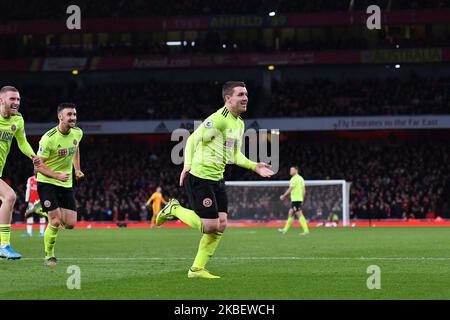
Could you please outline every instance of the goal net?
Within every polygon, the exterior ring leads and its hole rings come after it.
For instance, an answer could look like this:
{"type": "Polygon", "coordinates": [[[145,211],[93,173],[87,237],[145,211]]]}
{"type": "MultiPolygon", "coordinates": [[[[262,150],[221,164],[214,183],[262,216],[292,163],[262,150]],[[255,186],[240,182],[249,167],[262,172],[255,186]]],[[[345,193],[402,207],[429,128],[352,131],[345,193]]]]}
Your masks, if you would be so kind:
{"type": "MultiPolygon", "coordinates": [[[[226,181],[229,205],[228,206],[229,219],[238,220],[268,221],[279,220],[285,220],[290,206],[289,196],[282,202],[279,197],[284,193],[289,186],[289,180],[283,180],[279,181],[226,181]]],[[[349,226],[349,207],[350,201],[349,196],[351,183],[344,180],[305,180],[306,197],[303,206],[303,213],[309,221],[323,222],[324,223],[338,220],[344,226],[349,226]]]]}

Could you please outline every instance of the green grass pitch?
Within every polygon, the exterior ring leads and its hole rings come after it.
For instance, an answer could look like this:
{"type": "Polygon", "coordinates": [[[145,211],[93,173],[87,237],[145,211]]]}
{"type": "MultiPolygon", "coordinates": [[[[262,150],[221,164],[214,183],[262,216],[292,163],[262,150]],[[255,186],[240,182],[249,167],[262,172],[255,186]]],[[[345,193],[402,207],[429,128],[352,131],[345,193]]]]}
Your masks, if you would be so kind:
{"type": "Polygon", "coordinates": [[[354,228],[312,228],[310,236],[300,237],[298,228],[293,228],[284,236],[279,234],[276,228],[260,227],[256,228],[228,228],[216,253],[207,266],[211,273],[223,276],[219,280],[187,279],[187,271],[195,255],[200,236],[196,231],[185,228],[137,229],[84,229],[64,230],[59,233],[56,248],[59,263],[58,267],[50,268],[43,266],[43,239],[36,236],[29,238],[19,237],[23,230],[13,230],[12,246],[25,257],[21,260],[15,261],[0,260],[0,299],[228,299],[446,299],[450,299],[450,228],[441,227],[398,228],[394,227],[354,228]],[[77,265],[81,271],[81,290],[68,290],[66,281],[71,275],[66,272],[70,265],[77,265]],[[366,272],[370,265],[379,265],[381,273],[381,289],[367,289],[367,280],[371,275],[366,272]]]}

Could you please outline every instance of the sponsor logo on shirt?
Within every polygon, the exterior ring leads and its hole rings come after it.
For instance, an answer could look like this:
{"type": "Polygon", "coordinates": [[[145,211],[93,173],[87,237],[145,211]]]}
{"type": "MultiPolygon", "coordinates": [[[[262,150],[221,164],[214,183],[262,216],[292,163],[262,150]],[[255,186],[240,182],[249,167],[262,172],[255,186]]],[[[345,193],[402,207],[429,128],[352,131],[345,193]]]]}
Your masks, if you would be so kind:
{"type": "Polygon", "coordinates": [[[3,141],[8,141],[12,140],[13,136],[14,136],[12,132],[4,131],[0,131],[0,140],[3,141]]]}
{"type": "Polygon", "coordinates": [[[72,147],[68,148],[64,148],[60,149],[57,150],[59,158],[60,157],[64,157],[73,155],[75,153],[76,147],[72,147]]]}

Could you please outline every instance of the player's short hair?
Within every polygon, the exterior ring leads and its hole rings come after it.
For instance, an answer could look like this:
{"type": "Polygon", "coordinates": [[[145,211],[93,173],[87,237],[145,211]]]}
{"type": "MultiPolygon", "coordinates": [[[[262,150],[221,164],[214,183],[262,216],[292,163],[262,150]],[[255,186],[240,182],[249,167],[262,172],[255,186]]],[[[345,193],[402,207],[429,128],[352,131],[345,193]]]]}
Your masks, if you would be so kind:
{"type": "Polygon", "coordinates": [[[228,95],[232,95],[235,87],[246,87],[246,85],[244,82],[240,81],[228,81],[223,85],[222,90],[222,96],[225,102],[225,96],[228,95]]]}
{"type": "Polygon", "coordinates": [[[3,86],[0,90],[0,94],[2,95],[7,92],[11,91],[16,92],[18,92],[18,89],[12,86],[3,86]]]}
{"type": "Polygon", "coordinates": [[[67,109],[76,109],[76,105],[74,103],[64,102],[60,104],[59,103],[57,110],[57,114],[59,115],[62,110],[67,109]]]}
{"type": "Polygon", "coordinates": [[[299,171],[299,167],[296,165],[292,166],[291,167],[297,170],[298,171],[299,171]]]}

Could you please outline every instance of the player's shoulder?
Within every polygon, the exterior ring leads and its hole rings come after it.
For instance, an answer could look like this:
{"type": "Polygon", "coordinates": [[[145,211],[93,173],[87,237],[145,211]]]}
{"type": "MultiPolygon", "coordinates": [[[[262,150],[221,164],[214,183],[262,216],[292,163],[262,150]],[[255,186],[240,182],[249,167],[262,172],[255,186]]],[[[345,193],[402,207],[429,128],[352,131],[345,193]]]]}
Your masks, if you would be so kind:
{"type": "Polygon", "coordinates": [[[238,121],[241,127],[245,127],[245,123],[242,117],[240,116],[238,116],[238,121]]]}
{"type": "MultiPolygon", "coordinates": [[[[228,121],[226,120],[233,122],[235,121],[233,116],[230,116],[229,118],[230,112],[226,106],[223,107],[217,110],[215,114],[218,119],[225,121],[228,121]]],[[[240,125],[240,126],[244,127],[245,125],[243,118],[240,116],[238,116],[238,121],[240,125]]]]}
{"type": "Polygon", "coordinates": [[[77,127],[73,127],[71,130],[73,133],[77,135],[81,135],[82,137],[83,133],[83,130],[81,128],[77,127]]]}
{"type": "Polygon", "coordinates": [[[54,136],[57,132],[57,127],[55,127],[48,130],[48,131],[44,133],[43,138],[50,138],[54,136]]]}
{"type": "Polygon", "coordinates": [[[225,108],[227,107],[222,107],[212,114],[206,118],[204,122],[204,126],[207,128],[213,128],[211,127],[219,128],[223,127],[226,120],[227,112],[229,111],[225,108]]]}
{"type": "Polygon", "coordinates": [[[24,123],[24,119],[21,113],[18,112],[18,113],[13,116],[12,117],[13,121],[23,124],[24,123]]]}
{"type": "Polygon", "coordinates": [[[227,106],[222,106],[224,107],[219,108],[216,112],[215,114],[220,117],[225,119],[225,117],[226,119],[229,113],[229,110],[225,107],[227,106]]]}

